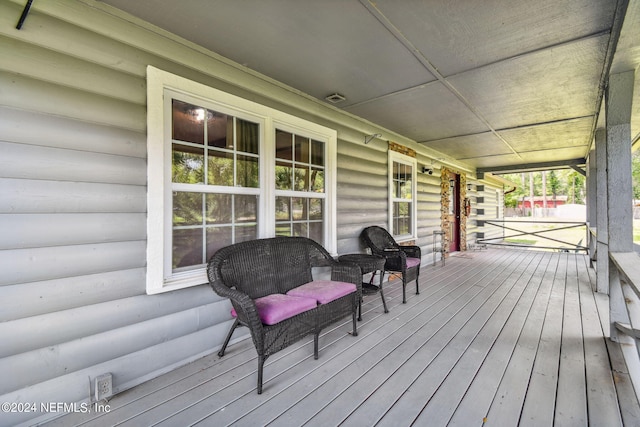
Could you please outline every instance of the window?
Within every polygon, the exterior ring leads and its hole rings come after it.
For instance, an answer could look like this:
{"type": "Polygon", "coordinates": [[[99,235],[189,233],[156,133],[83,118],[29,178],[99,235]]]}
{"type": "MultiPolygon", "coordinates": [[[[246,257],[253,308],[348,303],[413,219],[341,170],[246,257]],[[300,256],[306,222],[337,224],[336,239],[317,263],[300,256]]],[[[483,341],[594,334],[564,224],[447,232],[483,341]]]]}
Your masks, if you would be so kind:
{"type": "Polygon", "coordinates": [[[389,180],[390,198],[389,202],[390,210],[389,216],[390,220],[389,229],[396,240],[409,240],[416,238],[416,188],[415,184],[416,180],[416,170],[417,164],[414,158],[393,151],[389,151],[389,180]]]}
{"type": "Polygon", "coordinates": [[[309,237],[323,244],[323,228],[325,189],[324,179],[325,173],[325,151],[323,142],[277,128],[276,133],[275,171],[276,175],[276,235],[309,237]]]}
{"type": "Polygon", "coordinates": [[[219,248],[242,241],[278,235],[306,236],[318,241],[331,252],[336,253],[335,218],[335,180],[336,132],[332,130],[281,112],[153,68],[148,66],[148,206],[147,293],[152,294],[206,283],[206,262],[219,248]]]}
{"type": "Polygon", "coordinates": [[[177,272],[202,266],[219,248],[241,241],[257,238],[257,209],[260,184],[259,167],[260,124],[173,98],[171,102],[172,114],[171,124],[172,154],[172,271],[177,272]]]}

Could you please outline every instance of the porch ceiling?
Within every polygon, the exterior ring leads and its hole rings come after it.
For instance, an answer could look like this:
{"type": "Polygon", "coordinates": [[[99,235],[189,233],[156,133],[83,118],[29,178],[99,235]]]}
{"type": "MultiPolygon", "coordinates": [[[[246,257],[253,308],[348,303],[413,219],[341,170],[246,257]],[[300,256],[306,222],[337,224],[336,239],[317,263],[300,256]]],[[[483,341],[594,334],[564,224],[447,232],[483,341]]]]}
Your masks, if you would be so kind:
{"type": "MultiPolygon", "coordinates": [[[[451,1],[363,0],[292,1],[288,0],[233,0],[176,2],[171,0],[101,0],[109,4],[319,99],[338,92],[347,98],[335,106],[412,139],[471,166],[487,170],[515,165],[586,158],[601,109],[603,78],[610,65],[614,73],[637,69],[640,64],[640,0],[629,0],[625,16],[620,16],[628,1],[574,0],[451,1]],[[621,32],[616,46],[616,32],[621,32]]],[[[640,91],[637,72],[631,135],[636,141],[640,135],[640,91]]]]}

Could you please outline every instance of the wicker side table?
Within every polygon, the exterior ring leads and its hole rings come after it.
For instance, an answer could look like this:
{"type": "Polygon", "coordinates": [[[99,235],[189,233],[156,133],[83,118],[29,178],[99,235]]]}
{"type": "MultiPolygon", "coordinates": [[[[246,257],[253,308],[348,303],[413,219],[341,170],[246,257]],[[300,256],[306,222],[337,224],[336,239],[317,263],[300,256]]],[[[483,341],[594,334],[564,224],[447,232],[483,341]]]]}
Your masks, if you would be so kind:
{"type": "MultiPolygon", "coordinates": [[[[380,293],[385,314],[389,312],[386,303],[383,292],[384,269],[386,260],[382,257],[377,255],[361,254],[346,254],[338,257],[338,262],[347,262],[355,264],[359,266],[363,275],[370,273],[373,273],[369,283],[363,283],[363,295],[370,295],[379,291],[380,293]],[[373,285],[373,282],[376,272],[380,271],[380,279],[379,286],[373,285]]],[[[359,320],[361,320],[361,315],[359,315],[359,320]]]]}

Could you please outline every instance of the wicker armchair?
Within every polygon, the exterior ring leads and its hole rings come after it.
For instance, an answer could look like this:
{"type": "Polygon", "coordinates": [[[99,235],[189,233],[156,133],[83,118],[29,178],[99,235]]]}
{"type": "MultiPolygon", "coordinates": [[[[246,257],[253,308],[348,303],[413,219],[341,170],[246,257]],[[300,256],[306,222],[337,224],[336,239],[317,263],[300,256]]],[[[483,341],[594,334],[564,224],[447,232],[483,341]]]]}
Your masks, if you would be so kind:
{"type": "Polygon", "coordinates": [[[419,278],[421,254],[421,249],[417,246],[399,246],[388,231],[381,227],[377,226],[371,226],[364,229],[360,236],[364,244],[371,249],[372,254],[382,256],[386,259],[385,266],[385,271],[396,272],[400,272],[402,276],[403,296],[403,303],[406,303],[406,286],[408,282],[415,280],[416,286],[416,294],[419,294],[419,278]]]}
{"type": "MultiPolygon", "coordinates": [[[[356,265],[336,262],[323,247],[312,240],[301,237],[276,237],[238,243],[221,249],[208,261],[207,273],[211,286],[218,295],[229,298],[236,318],[218,354],[222,358],[234,330],[239,326],[248,326],[258,357],[258,370],[257,393],[262,394],[263,364],[269,356],[310,334],[314,334],[314,358],[318,359],[318,340],[321,329],[348,315],[352,315],[353,335],[357,335],[356,318],[357,307],[361,297],[361,271],[356,265]],[[299,291],[300,287],[311,282],[322,291],[331,287],[334,282],[349,287],[349,293],[324,303],[319,299],[312,299],[312,308],[305,307],[299,312],[274,323],[266,321],[260,302],[273,296],[280,298],[290,298],[291,292],[299,291]],[[312,267],[331,267],[331,280],[315,281],[312,275],[312,267]]],[[[276,311],[288,310],[297,303],[286,300],[276,311]]]]}

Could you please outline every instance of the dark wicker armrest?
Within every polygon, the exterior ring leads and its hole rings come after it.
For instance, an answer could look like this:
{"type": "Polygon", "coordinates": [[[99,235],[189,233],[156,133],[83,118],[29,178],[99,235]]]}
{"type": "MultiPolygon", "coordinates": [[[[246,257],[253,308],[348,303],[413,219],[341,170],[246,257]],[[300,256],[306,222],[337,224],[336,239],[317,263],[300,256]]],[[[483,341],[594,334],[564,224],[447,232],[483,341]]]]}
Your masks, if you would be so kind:
{"type": "Polygon", "coordinates": [[[412,246],[400,246],[400,248],[406,255],[408,257],[416,258],[421,259],[421,250],[419,246],[414,246],[410,245],[412,246]]]}
{"type": "Polygon", "coordinates": [[[383,250],[385,251],[376,252],[375,254],[383,256],[386,260],[385,268],[388,270],[397,271],[402,271],[405,264],[406,266],[406,254],[401,250],[383,250]]]}
{"type": "Polygon", "coordinates": [[[211,285],[214,291],[220,296],[228,298],[236,311],[239,320],[251,328],[261,328],[262,324],[254,301],[247,295],[235,289],[230,288],[225,285],[218,282],[211,282],[211,285]]]}
{"type": "Polygon", "coordinates": [[[362,276],[360,268],[356,264],[345,262],[340,262],[332,265],[331,280],[346,282],[355,284],[358,290],[358,294],[362,292],[362,276]]]}

